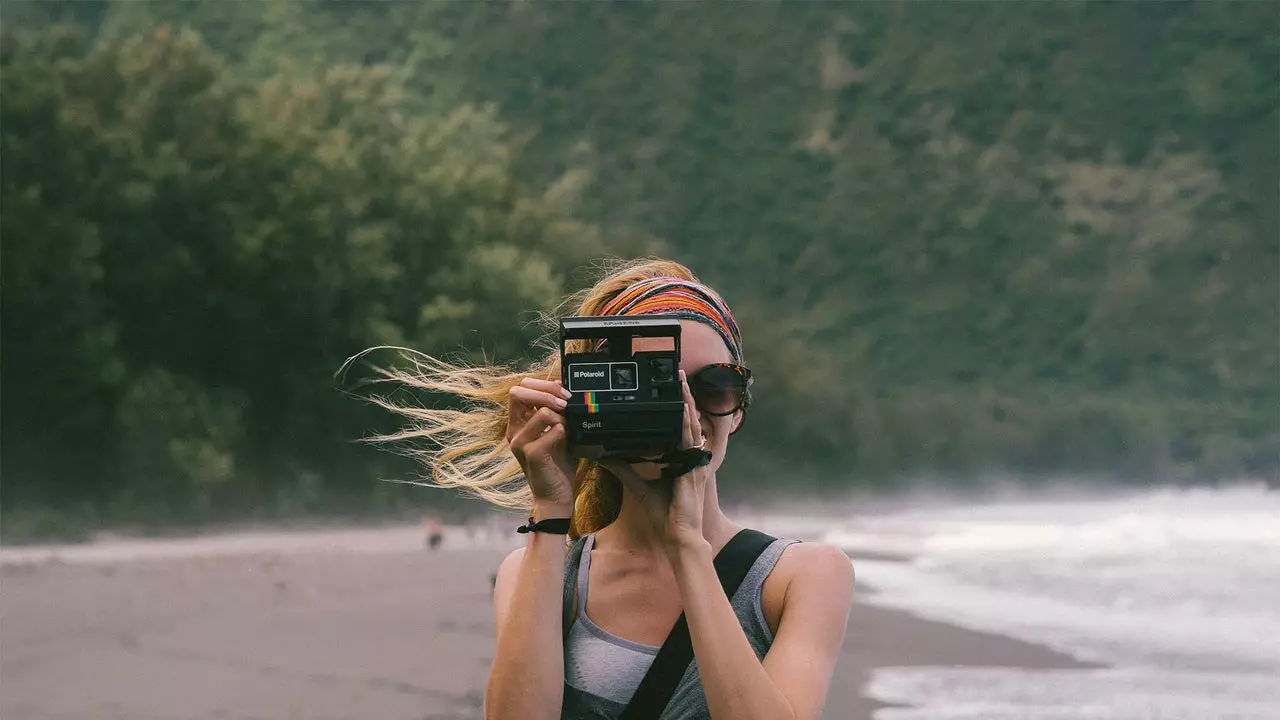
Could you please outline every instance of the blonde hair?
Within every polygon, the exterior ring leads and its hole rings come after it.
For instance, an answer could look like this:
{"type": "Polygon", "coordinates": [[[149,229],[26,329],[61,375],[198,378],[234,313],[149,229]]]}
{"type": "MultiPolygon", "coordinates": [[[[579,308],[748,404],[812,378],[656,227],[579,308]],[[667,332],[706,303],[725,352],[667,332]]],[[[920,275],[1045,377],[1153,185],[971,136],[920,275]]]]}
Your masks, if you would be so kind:
{"type": "MultiPolygon", "coordinates": [[[[595,316],[612,298],[639,281],[668,276],[699,283],[689,268],[670,260],[650,258],[604,264],[604,275],[595,284],[564,299],[556,314],[544,317],[548,333],[541,344],[549,354],[525,370],[496,366],[468,366],[451,363],[406,348],[396,348],[411,365],[406,369],[375,368],[376,382],[390,382],[423,391],[453,395],[463,400],[463,409],[442,409],[406,406],[376,395],[370,402],[410,421],[408,426],[396,432],[365,438],[370,443],[408,445],[402,452],[426,465],[431,473],[417,484],[460,490],[502,508],[528,510],[533,499],[520,467],[510,451],[505,437],[508,420],[508,391],[526,376],[556,381],[560,378],[559,343],[553,336],[555,319],[561,315],[595,316]]],[[[620,481],[591,460],[578,461],[576,490],[570,536],[574,539],[602,528],[615,520],[621,507],[622,490],[620,481]]],[[[362,356],[376,347],[347,360],[341,373],[362,356]]]]}

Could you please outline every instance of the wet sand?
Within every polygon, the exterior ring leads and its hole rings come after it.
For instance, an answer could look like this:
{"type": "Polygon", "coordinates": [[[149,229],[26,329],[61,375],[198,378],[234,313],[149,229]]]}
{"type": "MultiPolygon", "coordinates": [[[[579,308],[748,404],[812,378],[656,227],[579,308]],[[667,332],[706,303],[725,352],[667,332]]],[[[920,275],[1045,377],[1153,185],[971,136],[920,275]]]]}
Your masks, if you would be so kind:
{"type": "MultiPolygon", "coordinates": [[[[10,720],[130,719],[367,718],[417,720],[482,717],[482,695],[492,651],[490,575],[507,550],[496,548],[450,549],[439,550],[316,547],[297,549],[127,560],[105,557],[57,562],[10,556],[0,572],[0,717],[10,720]]],[[[827,718],[868,719],[879,705],[860,694],[865,681],[877,667],[937,665],[1000,666],[1042,669],[1084,667],[1068,657],[1035,645],[916,618],[908,614],[857,603],[828,701],[827,718]]]]}

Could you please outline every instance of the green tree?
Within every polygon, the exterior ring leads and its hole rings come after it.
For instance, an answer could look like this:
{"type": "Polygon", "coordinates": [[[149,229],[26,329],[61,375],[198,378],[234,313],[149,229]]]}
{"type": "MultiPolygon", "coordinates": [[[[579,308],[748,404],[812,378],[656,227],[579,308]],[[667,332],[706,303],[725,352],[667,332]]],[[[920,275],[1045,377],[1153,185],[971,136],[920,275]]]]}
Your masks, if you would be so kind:
{"type": "Polygon", "coordinates": [[[408,112],[411,101],[388,67],[340,66],[312,72],[286,64],[268,81],[243,81],[190,31],[160,27],[140,35],[105,39],[87,55],[55,29],[31,41],[6,38],[4,68],[5,385],[6,442],[21,441],[22,453],[5,453],[6,499],[64,504],[85,498],[123,518],[178,521],[270,512],[296,489],[320,503],[357,503],[369,497],[368,458],[359,459],[349,444],[368,430],[370,414],[335,389],[331,375],[345,357],[373,343],[403,343],[431,351],[479,350],[512,360],[534,336],[515,314],[495,314],[493,309],[547,307],[564,291],[561,268],[597,252],[597,236],[559,210],[557,196],[527,196],[513,179],[507,139],[492,113],[463,106],[441,119],[408,112]],[[481,344],[494,335],[510,338],[496,347],[481,344]],[[459,328],[478,329],[469,347],[459,328]]]}

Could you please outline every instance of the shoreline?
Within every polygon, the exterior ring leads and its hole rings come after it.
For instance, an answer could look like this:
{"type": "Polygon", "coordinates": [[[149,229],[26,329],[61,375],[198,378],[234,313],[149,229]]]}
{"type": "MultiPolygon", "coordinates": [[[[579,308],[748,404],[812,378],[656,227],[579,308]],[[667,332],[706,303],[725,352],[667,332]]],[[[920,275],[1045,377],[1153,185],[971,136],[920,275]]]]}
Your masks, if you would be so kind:
{"type": "MultiPolygon", "coordinates": [[[[870,696],[868,685],[874,672],[879,669],[936,667],[1003,668],[1034,671],[1099,669],[1107,666],[1082,660],[1047,646],[996,633],[970,629],[959,625],[921,617],[904,609],[888,607],[866,600],[879,594],[874,585],[859,575],[845,640],[828,697],[826,717],[853,720],[873,720],[875,710],[898,706],[870,696]]],[[[847,552],[856,567],[859,560],[887,562],[911,562],[910,556],[886,552],[857,550],[847,552]]]]}
{"type": "Polygon", "coordinates": [[[828,698],[826,717],[853,720],[871,720],[876,709],[896,706],[868,695],[868,684],[875,670],[887,668],[946,667],[1011,668],[1021,670],[1060,670],[1095,669],[1103,666],[1084,662],[1050,648],[1003,635],[976,631],[950,624],[921,618],[906,611],[881,607],[858,601],[851,612],[849,627],[828,698]]]}
{"type": "MultiPolygon", "coordinates": [[[[72,716],[173,718],[278,717],[339,718],[479,718],[492,649],[490,576],[508,549],[500,546],[460,547],[447,541],[443,549],[429,552],[404,528],[306,536],[307,541],[264,546],[220,540],[202,547],[189,544],[141,553],[109,543],[118,551],[75,555],[64,547],[61,558],[3,563],[5,645],[0,670],[5,679],[0,716],[40,719],[72,716]]],[[[884,704],[866,696],[866,685],[877,668],[959,666],[1065,669],[1094,667],[1042,646],[994,634],[973,631],[865,602],[876,590],[860,577],[858,594],[829,694],[825,718],[869,720],[884,704]]]]}

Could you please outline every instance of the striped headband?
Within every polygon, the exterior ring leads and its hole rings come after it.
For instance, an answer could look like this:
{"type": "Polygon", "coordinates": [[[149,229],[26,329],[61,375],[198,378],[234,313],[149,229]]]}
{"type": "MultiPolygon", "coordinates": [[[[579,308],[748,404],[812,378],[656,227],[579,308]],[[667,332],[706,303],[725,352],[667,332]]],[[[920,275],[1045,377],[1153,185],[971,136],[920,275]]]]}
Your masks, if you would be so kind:
{"type": "Polygon", "coordinates": [[[674,277],[658,277],[640,281],[628,287],[603,306],[599,314],[603,316],[670,314],[684,319],[702,323],[715,329],[731,352],[734,362],[742,363],[742,344],[739,329],[726,303],[717,293],[702,284],[674,277]]]}

